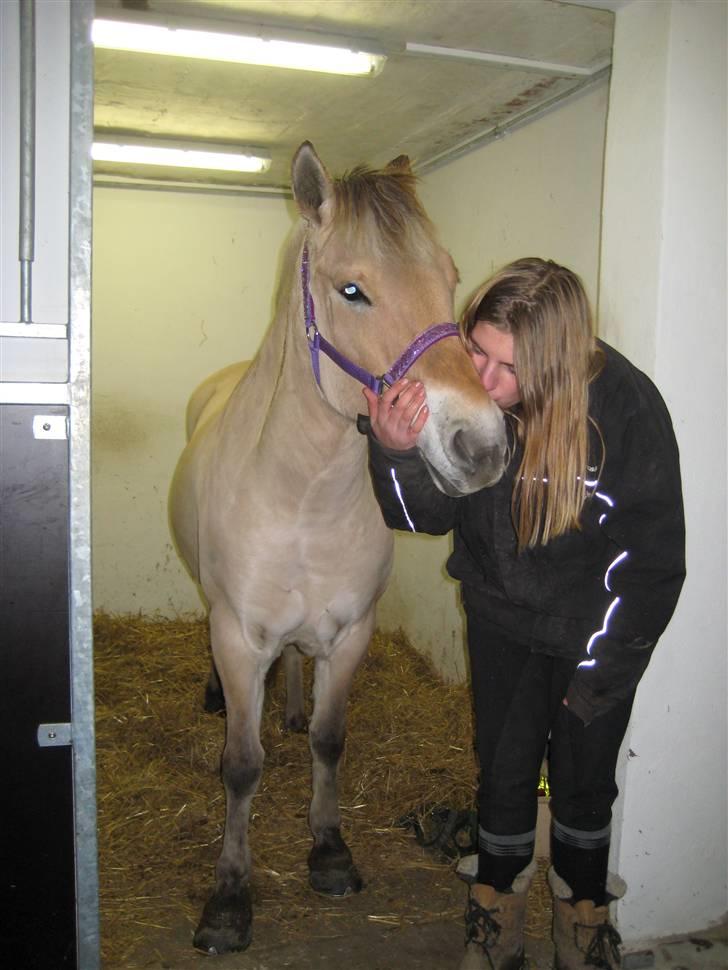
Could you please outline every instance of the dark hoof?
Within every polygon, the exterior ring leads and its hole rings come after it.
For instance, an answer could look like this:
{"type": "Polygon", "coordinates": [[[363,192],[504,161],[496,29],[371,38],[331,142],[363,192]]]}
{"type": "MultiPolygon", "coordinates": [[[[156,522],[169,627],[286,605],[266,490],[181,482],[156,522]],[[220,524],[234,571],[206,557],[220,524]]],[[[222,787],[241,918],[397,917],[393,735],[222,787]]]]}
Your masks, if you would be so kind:
{"type": "Polygon", "coordinates": [[[291,715],[287,715],[284,720],[284,729],[287,731],[297,733],[306,733],[308,730],[308,722],[304,713],[296,713],[291,715]]]}
{"type": "Polygon", "coordinates": [[[208,684],[205,689],[203,709],[208,713],[215,714],[225,714],[226,710],[224,695],[221,689],[212,687],[208,684]]]}
{"type": "Polygon", "coordinates": [[[198,949],[210,955],[215,955],[247,949],[252,939],[252,910],[250,893],[247,887],[243,887],[239,892],[225,895],[215,893],[207,902],[193,939],[193,945],[198,949]]]}
{"type": "Polygon", "coordinates": [[[316,892],[335,897],[343,897],[360,892],[363,887],[364,883],[355,866],[351,866],[344,870],[310,870],[309,884],[316,892]]]}
{"type": "Polygon", "coordinates": [[[323,842],[314,845],[309,855],[308,862],[310,871],[309,883],[316,892],[332,896],[343,897],[360,891],[363,887],[363,881],[354,865],[350,851],[337,831],[326,832],[323,842]]]}

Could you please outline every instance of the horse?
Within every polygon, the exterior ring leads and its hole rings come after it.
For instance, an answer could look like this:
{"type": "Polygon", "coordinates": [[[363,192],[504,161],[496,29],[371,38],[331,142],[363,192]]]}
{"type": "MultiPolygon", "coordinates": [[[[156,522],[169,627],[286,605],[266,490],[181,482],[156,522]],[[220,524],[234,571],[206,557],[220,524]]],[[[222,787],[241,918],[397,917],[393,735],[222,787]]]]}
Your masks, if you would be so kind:
{"type": "Polygon", "coordinates": [[[206,903],[193,941],[196,948],[214,954],[244,949],[252,940],[251,863],[248,830],[250,806],[263,770],[260,723],[266,672],[284,651],[296,696],[287,709],[288,726],[305,725],[294,655],[313,657],[313,710],[308,728],[313,780],[308,824],[314,840],[308,858],[310,887],[338,897],[361,890],[362,881],[342,834],[336,775],[345,740],[345,713],[350,686],[373,634],[376,602],[387,586],[394,543],[375,500],[368,472],[366,437],[356,427],[364,406],[361,383],[378,390],[405,374],[426,384],[430,414],[417,445],[438,487],[450,495],[463,495],[495,483],[503,473],[506,445],[502,413],[482,389],[452,321],[457,272],[416,195],[415,177],[405,155],[378,170],[363,165],[334,180],[308,141],[294,154],[291,169],[293,195],[301,217],[284,249],[273,320],[251,364],[233,364],[206,381],[192,396],[187,413],[189,438],[174,473],[170,493],[170,522],[175,545],[207,603],[213,669],[207,691],[214,696],[219,678],[226,709],[226,734],[220,767],[226,795],[225,826],[214,891],[206,903]]]}

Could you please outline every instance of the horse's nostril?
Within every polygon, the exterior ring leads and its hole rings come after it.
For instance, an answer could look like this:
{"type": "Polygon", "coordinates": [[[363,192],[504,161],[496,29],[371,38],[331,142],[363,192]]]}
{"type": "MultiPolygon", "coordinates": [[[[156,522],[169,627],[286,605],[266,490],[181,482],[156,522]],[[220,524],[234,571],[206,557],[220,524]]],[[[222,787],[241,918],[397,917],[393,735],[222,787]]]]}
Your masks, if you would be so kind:
{"type": "Polygon", "coordinates": [[[468,440],[468,436],[463,429],[458,429],[453,436],[452,443],[454,455],[463,465],[469,472],[474,472],[476,465],[476,455],[475,451],[468,440]]]}
{"type": "Polygon", "coordinates": [[[470,433],[461,428],[454,433],[452,439],[452,452],[453,458],[467,474],[483,473],[488,470],[494,471],[500,467],[499,475],[502,470],[504,451],[502,447],[485,444],[482,439],[482,435],[470,433]]]}

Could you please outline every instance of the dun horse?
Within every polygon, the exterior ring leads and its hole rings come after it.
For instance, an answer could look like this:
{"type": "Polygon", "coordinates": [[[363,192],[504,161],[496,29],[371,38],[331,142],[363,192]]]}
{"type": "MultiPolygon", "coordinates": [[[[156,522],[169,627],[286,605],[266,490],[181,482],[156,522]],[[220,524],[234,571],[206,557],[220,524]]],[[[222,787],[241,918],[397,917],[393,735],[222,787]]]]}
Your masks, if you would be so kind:
{"type": "MultiPolygon", "coordinates": [[[[382,372],[390,383],[404,372],[426,384],[431,414],[418,445],[439,488],[452,495],[465,494],[496,482],[504,467],[505,437],[500,412],[483,391],[451,323],[456,272],[417,199],[408,160],[404,155],[379,172],[363,167],[332,181],[309,142],[301,145],[292,163],[293,192],[302,217],[286,250],[273,323],[253,363],[232,366],[207,380],[192,398],[188,412],[188,443],[177,466],[170,496],[171,524],[179,551],[207,599],[213,662],[224,694],[227,717],[222,773],[226,794],[225,831],[214,893],[206,904],[193,943],[210,954],[242,949],[251,941],[249,810],[262,772],[264,756],[259,735],[265,675],[278,655],[296,650],[314,659],[313,712],[309,729],[313,779],[309,821],[314,842],[308,858],[311,886],[318,891],[343,896],[359,890],[362,883],[340,829],[336,774],[345,738],[345,711],[350,685],[373,632],[376,602],[389,578],[393,538],[383,522],[368,477],[366,440],[357,430],[357,414],[364,409],[361,382],[378,389],[382,372]]],[[[302,725],[301,689],[288,708],[288,724],[302,725]]]]}

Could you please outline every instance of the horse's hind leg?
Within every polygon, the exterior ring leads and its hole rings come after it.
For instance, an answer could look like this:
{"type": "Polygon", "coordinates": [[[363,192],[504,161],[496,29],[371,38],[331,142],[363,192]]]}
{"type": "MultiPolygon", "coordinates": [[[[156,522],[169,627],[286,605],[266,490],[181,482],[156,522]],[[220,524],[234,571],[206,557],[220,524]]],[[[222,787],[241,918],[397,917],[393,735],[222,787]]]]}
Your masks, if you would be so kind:
{"type": "Polygon", "coordinates": [[[286,730],[297,732],[305,732],[307,728],[307,723],[304,706],[302,656],[295,645],[291,644],[285,648],[283,656],[285,670],[286,690],[286,696],[284,726],[286,730]]]}
{"type": "Polygon", "coordinates": [[[367,649],[373,627],[373,615],[352,629],[351,634],[329,658],[316,658],[314,687],[314,710],[309,730],[313,769],[313,794],[309,817],[314,843],[308,859],[311,886],[319,892],[340,896],[360,891],[363,884],[348,847],[341,836],[341,819],[338,801],[338,767],[344,746],[346,709],[352,679],[367,649]]]}
{"type": "Polygon", "coordinates": [[[223,689],[213,660],[211,660],[208,678],[205,689],[204,700],[204,710],[209,713],[220,714],[225,712],[226,707],[223,689]]]}
{"type": "Polygon", "coordinates": [[[194,946],[210,954],[246,949],[252,939],[252,910],[249,884],[251,867],[248,833],[250,806],[262,773],[263,751],[259,736],[265,674],[264,666],[256,663],[254,653],[246,649],[236,621],[231,617],[215,618],[214,611],[211,617],[211,631],[216,663],[227,701],[226,738],[222,759],[222,774],[226,795],[226,815],[223,845],[216,869],[216,888],[206,904],[194,937],[194,946]]]}

